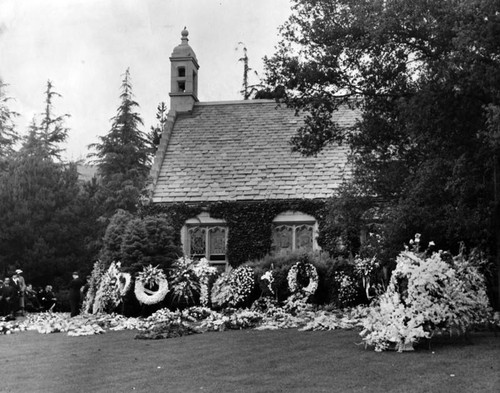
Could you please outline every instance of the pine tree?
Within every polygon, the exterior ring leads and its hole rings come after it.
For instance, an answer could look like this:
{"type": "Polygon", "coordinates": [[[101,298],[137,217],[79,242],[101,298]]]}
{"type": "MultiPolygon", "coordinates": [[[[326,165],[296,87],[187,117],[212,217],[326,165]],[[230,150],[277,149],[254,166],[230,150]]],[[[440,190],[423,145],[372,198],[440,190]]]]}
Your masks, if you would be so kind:
{"type": "Polygon", "coordinates": [[[19,150],[9,155],[4,170],[0,172],[0,269],[4,275],[17,266],[22,266],[27,278],[35,285],[44,285],[48,283],[63,285],[67,283],[71,272],[77,268],[83,271],[90,269],[90,263],[96,251],[88,247],[96,236],[96,221],[97,215],[92,209],[96,204],[78,179],[77,164],[62,162],[60,158],[61,147],[58,145],[66,139],[68,129],[64,124],[64,120],[68,115],[58,116],[54,115],[53,98],[60,95],[53,91],[53,85],[48,81],[43,116],[39,124],[34,118],[19,150]]]}
{"type": "Polygon", "coordinates": [[[19,115],[15,112],[11,111],[7,104],[11,98],[6,95],[5,90],[6,85],[0,78],[0,166],[9,155],[13,153],[15,144],[19,140],[19,136],[16,131],[14,122],[14,118],[19,115]]]}
{"type": "Polygon", "coordinates": [[[121,103],[117,111],[117,115],[113,117],[111,129],[107,135],[99,137],[100,143],[90,145],[96,152],[89,155],[97,165],[104,189],[104,201],[108,218],[119,208],[132,212],[136,210],[136,205],[149,171],[150,149],[147,135],[140,128],[144,122],[136,111],[139,106],[137,102],[133,100],[132,87],[129,68],[127,69],[122,80],[120,99],[121,103]]]}
{"type": "Polygon", "coordinates": [[[167,121],[167,107],[165,102],[160,102],[157,107],[156,118],[158,122],[155,126],[151,126],[150,132],[148,136],[148,140],[151,146],[151,156],[153,159],[161,139],[161,135],[167,121]]]}

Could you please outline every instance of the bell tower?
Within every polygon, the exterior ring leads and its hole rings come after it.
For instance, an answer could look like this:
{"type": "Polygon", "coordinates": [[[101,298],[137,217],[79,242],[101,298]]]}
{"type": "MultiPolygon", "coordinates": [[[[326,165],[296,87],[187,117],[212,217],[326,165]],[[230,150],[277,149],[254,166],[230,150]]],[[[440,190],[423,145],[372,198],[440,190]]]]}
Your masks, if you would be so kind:
{"type": "Polygon", "coordinates": [[[189,32],[184,28],[181,33],[181,44],[175,47],[170,57],[171,67],[171,87],[170,92],[171,102],[170,109],[176,112],[184,112],[191,111],[195,102],[198,102],[197,94],[198,90],[198,72],[199,66],[197,62],[196,56],[193,50],[188,43],[188,36],[189,32]]]}

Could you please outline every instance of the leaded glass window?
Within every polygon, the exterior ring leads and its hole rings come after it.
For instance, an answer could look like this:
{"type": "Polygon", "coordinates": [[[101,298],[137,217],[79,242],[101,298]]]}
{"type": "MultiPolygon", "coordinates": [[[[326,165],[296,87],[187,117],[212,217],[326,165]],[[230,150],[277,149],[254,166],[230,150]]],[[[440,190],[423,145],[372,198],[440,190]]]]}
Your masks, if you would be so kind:
{"type": "Polygon", "coordinates": [[[311,251],[319,249],[315,239],[316,235],[317,227],[316,221],[314,217],[300,212],[291,211],[287,211],[279,214],[273,221],[272,236],[272,254],[277,255],[286,255],[296,250],[311,251]]]}
{"type": "Polygon", "coordinates": [[[313,225],[301,225],[295,227],[295,249],[305,250],[310,251],[313,249],[313,225]]]}
{"type": "Polygon", "coordinates": [[[275,226],[273,232],[273,239],[272,249],[274,254],[287,254],[293,250],[293,226],[281,225],[279,226],[275,226]]]}
{"type": "Polygon", "coordinates": [[[223,226],[197,225],[190,225],[187,229],[187,248],[185,249],[191,258],[206,258],[210,261],[219,262],[224,262],[226,258],[227,228],[223,226]]]}
{"type": "Polygon", "coordinates": [[[226,228],[222,227],[213,227],[208,229],[209,245],[209,260],[224,260],[226,252],[226,228]]]}
{"type": "Polygon", "coordinates": [[[195,257],[204,257],[206,249],[206,229],[202,227],[193,227],[188,230],[189,237],[190,251],[190,256],[195,257]]]}

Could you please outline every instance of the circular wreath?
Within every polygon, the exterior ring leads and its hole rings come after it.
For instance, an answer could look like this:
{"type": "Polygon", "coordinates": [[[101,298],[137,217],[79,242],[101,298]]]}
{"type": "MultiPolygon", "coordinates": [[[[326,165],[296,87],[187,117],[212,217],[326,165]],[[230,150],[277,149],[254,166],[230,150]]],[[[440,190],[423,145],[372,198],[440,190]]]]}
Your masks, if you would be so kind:
{"type": "Polygon", "coordinates": [[[120,296],[122,297],[126,295],[126,294],[129,290],[131,288],[132,280],[131,274],[122,272],[120,272],[117,277],[116,285],[120,296]]]}
{"type": "Polygon", "coordinates": [[[288,284],[291,292],[294,293],[299,291],[303,292],[308,295],[311,295],[315,293],[318,287],[318,276],[317,269],[311,263],[297,262],[290,269],[287,276],[288,284]],[[309,280],[308,286],[301,287],[297,279],[299,273],[299,269],[302,275],[303,273],[309,280]]]}
{"type": "Polygon", "coordinates": [[[144,270],[137,275],[134,292],[137,299],[141,304],[152,305],[161,302],[165,297],[169,290],[168,283],[165,275],[160,268],[150,266],[144,267],[144,270]],[[149,289],[154,286],[158,286],[157,290],[149,289]]]}

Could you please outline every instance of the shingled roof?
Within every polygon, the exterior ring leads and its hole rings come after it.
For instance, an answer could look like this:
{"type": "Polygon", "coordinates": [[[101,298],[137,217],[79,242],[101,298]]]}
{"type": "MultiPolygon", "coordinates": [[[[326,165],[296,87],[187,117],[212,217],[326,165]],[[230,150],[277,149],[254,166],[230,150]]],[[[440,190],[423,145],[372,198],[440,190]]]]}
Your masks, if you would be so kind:
{"type": "MultiPolygon", "coordinates": [[[[152,196],[152,203],[235,201],[279,200],[295,198],[317,199],[330,197],[349,172],[347,165],[347,147],[329,146],[315,157],[306,157],[291,151],[290,138],[303,123],[302,117],[295,116],[294,111],[269,100],[250,100],[237,102],[195,103],[191,113],[178,115],[171,130],[166,147],[157,157],[157,165],[152,196]]],[[[353,126],[356,114],[347,108],[337,111],[334,119],[342,126],[353,126]]]]}

